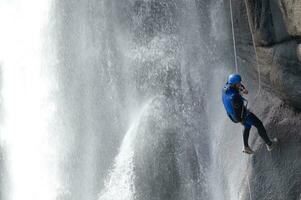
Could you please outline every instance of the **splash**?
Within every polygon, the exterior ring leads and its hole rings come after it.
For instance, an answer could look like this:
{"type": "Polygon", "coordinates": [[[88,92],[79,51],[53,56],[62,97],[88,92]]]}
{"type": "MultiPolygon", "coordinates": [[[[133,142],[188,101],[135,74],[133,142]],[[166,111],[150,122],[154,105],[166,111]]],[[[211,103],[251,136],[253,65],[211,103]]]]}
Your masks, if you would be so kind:
{"type": "Polygon", "coordinates": [[[122,142],[119,153],[115,160],[113,169],[109,175],[109,178],[105,185],[104,191],[100,194],[99,200],[116,200],[114,199],[123,200],[133,200],[135,195],[134,178],[135,178],[134,171],[134,165],[133,161],[134,155],[134,144],[135,138],[138,133],[138,130],[140,122],[147,113],[148,108],[152,101],[150,101],[144,105],[141,110],[136,116],[136,118],[127,132],[122,142]]]}

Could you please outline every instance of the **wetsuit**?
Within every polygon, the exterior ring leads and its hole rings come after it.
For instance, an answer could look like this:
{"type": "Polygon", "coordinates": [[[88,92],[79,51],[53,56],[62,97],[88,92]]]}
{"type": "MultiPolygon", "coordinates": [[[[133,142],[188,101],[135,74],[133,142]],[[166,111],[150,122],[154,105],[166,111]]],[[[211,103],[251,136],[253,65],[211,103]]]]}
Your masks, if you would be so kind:
{"type": "Polygon", "coordinates": [[[254,126],[258,129],[258,133],[265,142],[267,145],[271,145],[272,143],[267,135],[266,131],[262,123],[255,114],[254,114],[248,110],[247,109],[244,104],[245,99],[241,96],[239,90],[231,86],[230,84],[226,83],[222,91],[222,100],[227,113],[230,119],[235,123],[240,123],[244,126],[243,135],[244,146],[248,148],[248,140],[251,127],[254,126]]]}

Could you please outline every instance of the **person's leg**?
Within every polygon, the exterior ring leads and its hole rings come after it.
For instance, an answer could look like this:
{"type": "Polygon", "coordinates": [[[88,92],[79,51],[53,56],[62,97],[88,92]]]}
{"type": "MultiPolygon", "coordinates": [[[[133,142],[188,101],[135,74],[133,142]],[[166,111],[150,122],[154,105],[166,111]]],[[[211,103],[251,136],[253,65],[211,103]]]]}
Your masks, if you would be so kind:
{"type": "Polygon", "coordinates": [[[253,125],[257,128],[258,132],[258,133],[263,140],[264,140],[266,144],[270,146],[272,143],[271,141],[267,135],[266,131],[262,123],[256,116],[256,115],[250,112],[246,118],[246,122],[244,122],[252,125],[253,125]]]}
{"type": "Polygon", "coordinates": [[[244,126],[243,135],[243,139],[244,145],[245,147],[249,147],[248,141],[249,137],[249,135],[251,127],[247,126],[244,126]]]}
{"type": "Polygon", "coordinates": [[[255,152],[249,147],[248,140],[251,127],[251,125],[247,123],[244,124],[243,137],[244,143],[244,147],[242,151],[243,153],[252,154],[255,152]]]}

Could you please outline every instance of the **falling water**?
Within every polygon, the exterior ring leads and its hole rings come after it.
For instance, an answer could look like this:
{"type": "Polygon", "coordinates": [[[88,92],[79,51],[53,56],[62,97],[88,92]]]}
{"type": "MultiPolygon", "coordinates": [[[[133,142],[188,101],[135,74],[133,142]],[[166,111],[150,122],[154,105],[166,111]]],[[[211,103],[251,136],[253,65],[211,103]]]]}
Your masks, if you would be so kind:
{"type": "MultiPolygon", "coordinates": [[[[226,19],[225,4],[220,0],[186,0],[92,0],[82,1],[58,0],[38,2],[28,1],[16,1],[0,3],[1,43],[0,52],[2,105],[1,144],[2,157],[0,167],[4,171],[0,181],[2,199],[32,199],[87,200],[98,199],[102,200],[161,199],[167,200],[236,199],[240,180],[237,173],[233,172],[234,165],[224,162],[222,152],[229,150],[224,146],[233,146],[238,130],[233,127],[227,128],[224,114],[220,105],[219,94],[225,75],[231,71],[232,57],[229,31],[226,19]]],[[[231,147],[233,157],[240,150],[231,147]]],[[[234,169],[238,171],[243,170],[243,164],[234,169]]],[[[237,156],[236,162],[243,163],[237,156]]]]}
{"type": "Polygon", "coordinates": [[[110,178],[106,184],[106,189],[100,197],[100,199],[106,200],[115,199],[126,200],[130,199],[134,199],[135,192],[134,183],[134,159],[133,161],[134,155],[134,141],[138,132],[138,127],[141,122],[141,119],[147,115],[148,107],[152,101],[149,101],[142,109],[137,115],[133,122],[131,126],[125,135],[120,149],[120,153],[116,156],[114,168],[109,176],[110,178]]]}
{"type": "Polygon", "coordinates": [[[48,66],[44,53],[47,49],[43,47],[46,41],[45,38],[48,15],[50,5],[49,1],[38,2],[34,1],[5,1],[0,3],[1,7],[0,15],[1,33],[0,41],[1,83],[1,94],[2,98],[1,105],[2,110],[1,139],[1,148],[3,156],[1,160],[1,164],[5,173],[0,177],[4,179],[1,184],[1,199],[55,199],[56,195],[56,189],[59,184],[59,180],[57,172],[57,154],[55,146],[56,141],[50,130],[51,121],[56,111],[56,107],[51,98],[51,92],[54,86],[51,82],[51,75],[44,73],[48,66]]]}

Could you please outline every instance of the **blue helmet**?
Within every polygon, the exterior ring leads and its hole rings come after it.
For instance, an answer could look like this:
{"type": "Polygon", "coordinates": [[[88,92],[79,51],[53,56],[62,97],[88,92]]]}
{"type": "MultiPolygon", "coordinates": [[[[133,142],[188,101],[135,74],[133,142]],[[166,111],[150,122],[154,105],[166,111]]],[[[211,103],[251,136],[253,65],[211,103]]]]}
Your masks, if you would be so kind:
{"type": "Polygon", "coordinates": [[[230,74],[228,77],[228,82],[229,84],[233,84],[240,83],[242,80],[240,75],[236,73],[234,74],[230,74]]]}

